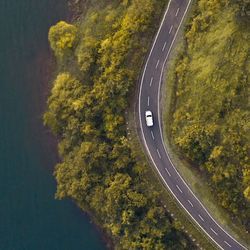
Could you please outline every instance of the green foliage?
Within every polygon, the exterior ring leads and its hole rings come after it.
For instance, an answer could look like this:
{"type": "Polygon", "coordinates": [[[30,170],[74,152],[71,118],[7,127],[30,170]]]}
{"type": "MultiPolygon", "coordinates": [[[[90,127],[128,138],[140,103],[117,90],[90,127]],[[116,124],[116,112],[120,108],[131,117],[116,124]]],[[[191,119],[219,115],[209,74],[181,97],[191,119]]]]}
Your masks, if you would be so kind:
{"type": "Polygon", "coordinates": [[[57,56],[61,57],[62,56],[68,51],[73,48],[74,45],[76,41],[77,29],[74,25],[69,24],[63,21],[60,21],[55,25],[50,28],[49,33],[49,39],[50,45],[56,55],[57,56]]]}
{"type": "Polygon", "coordinates": [[[138,163],[126,135],[125,111],[128,106],[128,96],[137,80],[146,50],[158,22],[160,14],[164,7],[165,1],[151,0],[143,0],[121,1],[116,0],[109,4],[105,1],[95,3],[97,7],[88,11],[83,21],[78,24],[77,35],[75,26],[69,26],[64,23],[51,28],[49,36],[51,41],[51,46],[58,58],[64,54],[64,60],[58,60],[61,71],[53,82],[53,86],[48,102],[48,109],[44,116],[44,121],[60,139],[58,148],[62,161],[56,166],[55,175],[57,182],[57,190],[56,197],[60,199],[67,197],[73,198],[82,208],[95,214],[99,221],[112,236],[117,249],[189,249],[193,245],[182,232],[173,224],[160,201],[159,193],[154,191],[153,183],[148,183],[144,175],[146,166],[138,163]],[[65,33],[70,34],[71,40],[65,42],[65,33]],[[75,43],[75,36],[79,37],[79,42],[75,43]],[[65,53],[65,49],[73,52],[71,54],[65,53]]]}
{"type": "Polygon", "coordinates": [[[173,104],[173,121],[171,125],[173,140],[180,150],[188,159],[192,160],[194,166],[198,167],[204,175],[208,176],[210,183],[219,202],[234,218],[239,220],[250,231],[250,171],[249,152],[250,134],[249,80],[250,67],[249,60],[249,28],[245,24],[250,17],[246,15],[239,19],[240,11],[248,9],[249,1],[209,0],[198,0],[194,15],[189,23],[185,34],[186,38],[185,49],[176,63],[175,74],[176,89],[173,104]]]}
{"type": "Polygon", "coordinates": [[[53,84],[53,87],[51,91],[51,95],[48,100],[49,111],[45,113],[44,117],[44,121],[45,125],[49,126],[54,133],[61,136],[69,131],[71,134],[74,128],[73,134],[80,132],[73,127],[75,122],[77,124],[82,117],[81,112],[82,107],[83,103],[82,97],[86,88],[75,78],[71,74],[67,72],[63,72],[58,75],[53,84]]]}
{"type": "Polygon", "coordinates": [[[246,199],[250,200],[250,186],[248,186],[244,191],[244,195],[246,199]]]}

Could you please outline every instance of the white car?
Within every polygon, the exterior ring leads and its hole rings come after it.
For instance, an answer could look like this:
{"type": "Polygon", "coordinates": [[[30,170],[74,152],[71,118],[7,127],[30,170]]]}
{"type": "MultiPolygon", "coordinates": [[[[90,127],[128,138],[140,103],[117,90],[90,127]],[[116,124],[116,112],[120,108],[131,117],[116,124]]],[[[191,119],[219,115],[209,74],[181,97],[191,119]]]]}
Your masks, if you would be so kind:
{"type": "Polygon", "coordinates": [[[152,127],[153,125],[153,116],[151,111],[148,110],[145,112],[146,124],[148,127],[152,127]]]}

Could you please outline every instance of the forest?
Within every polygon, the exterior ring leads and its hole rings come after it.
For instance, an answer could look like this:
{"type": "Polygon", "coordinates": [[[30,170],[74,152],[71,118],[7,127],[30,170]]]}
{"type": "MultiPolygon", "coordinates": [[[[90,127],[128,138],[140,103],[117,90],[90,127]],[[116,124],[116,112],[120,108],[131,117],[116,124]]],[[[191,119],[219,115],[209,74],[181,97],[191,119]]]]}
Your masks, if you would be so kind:
{"type": "Polygon", "coordinates": [[[77,22],[70,24],[64,21],[59,22],[50,28],[49,35],[49,41],[57,61],[58,72],[52,84],[51,92],[47,102],[48,106],[44,118],[44,124],[49,127],[59,140],[58,149],[61,161],[57,165],[54,173],[57,183],[57,190],[56,195],[57,199],[71,198],[85,211],[90,212],[111,238],[115,249],[195,249],[188,236],[177,227],[163,205],[159,194],[151,183],[145,177],[148,166],[137,161],[136,153],[132,151],[131,143],[127,137],[125,113],[129,105],[129,96],[135,89],[144,59],[167,3],[165,0],[131,0],[93,1],[85,14],[77,22]]]}
{"type": "Polygon", "coordinates": [[[234,220],[242,224],[249,232],[250,228],[250,146],[250,115],[249,90],[250,62],[249,58],[250,44],[250,0],[198,0],[194,8],[193,15],[186,27],[184,39],[184,49],[178,56],[174,71],[174,85],[171,110],[172,115],[171,130],[171,137],[180,154],[185,155],[186,160],[191,161],[191,166],[207,178],[210,187],[220,206],[227,211],[234,220]]]}

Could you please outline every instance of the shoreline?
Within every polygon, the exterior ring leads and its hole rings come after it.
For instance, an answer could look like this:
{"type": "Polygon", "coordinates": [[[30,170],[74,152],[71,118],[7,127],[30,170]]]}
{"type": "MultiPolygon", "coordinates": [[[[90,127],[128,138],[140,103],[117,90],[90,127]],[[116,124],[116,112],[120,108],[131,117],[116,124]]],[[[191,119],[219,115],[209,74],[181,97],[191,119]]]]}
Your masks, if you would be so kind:
{"type": "MultiPolygon", "coordinates": [[[[48,128],[43,125],[43,115],[46,109],[47,105],[47,100],[51,90],[52,84],[51,86],[52,81],[56,75],[57,71],[57,67],[55,58],[48,44],[47,48],[46,53],[39,53],[35,59],[35,62],[42,72],[40,75],[41,83],[41,91],[39,103],[39,119],[41,126],[42,131],[47,137],[43,139],[50,150],[52,156],[53,162],[53,168],[47,168],[51,174],[53,174],[55,165],[61,160],[58,154],[57,145],[58,147],[58,138],[56,138],[48,128]]],[[[83,210],[73,199],[67,198],[74,207],[78,216],[83,216],[92,224],[94,229],[99,235],[104,244],[107,249],[113,249],[114,247],[113,242],[106,231],[104,230],[102,226],[98,221],[97,217],[92,212],[83,210]]],[[[82,13],[79,8],[83,5],[82,0],[78,1],[68,0],[67,2],[68,8],[68,12],[65,20],[72,23],[77,21],[81,16],[87,8],[86,6],[82,13]]],[[[57,182],[53,176],[55,183],[57,182]]]]}

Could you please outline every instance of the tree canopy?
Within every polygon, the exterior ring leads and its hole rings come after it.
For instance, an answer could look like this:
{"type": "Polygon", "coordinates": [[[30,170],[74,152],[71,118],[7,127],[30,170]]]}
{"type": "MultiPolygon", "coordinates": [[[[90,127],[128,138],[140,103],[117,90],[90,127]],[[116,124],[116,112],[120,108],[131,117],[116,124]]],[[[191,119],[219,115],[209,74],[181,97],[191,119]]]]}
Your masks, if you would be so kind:
{"type": "Polygon", "coordinates": [[[53,50],[57,56],[62,56],[68,51],[73,48],[75,44],[77,35],[77,29],[74,25],[66,23],[67,22],[61,21],[55,25],[50,28],[49,33],[49,39],[50,45],[53,50]]]}
{"type": "Polygon", "coordinates": [[[57,181],[57,188],[56,197],[60,199],[67,197],[74,199],[83,209],[92,213],[112,237],[117,249],[190,249],[192,243],[182,231],[173,224],[166,210],[163,206],[158,192],[154,191],[154,184],[149,182],[145,174],[147,170],[146,164],[138,160],[127,137],[125,114],[128,104],[129,95],[134,89],[146,51],[159,21],[160,14],[164,8],[165,1],[153,0],[143,0],[121,1],[94,1],[95,8],[90,8],[81,22],[76,26],[60,22],[51,28],[49,34],[50,44],[58,60],[59,73],[53,82],[51,93],[48,102],[48,108],[44,116],[44,121],[59,138],[58,149],[62,160],[57,164],[54,175],[57,181]]]}

